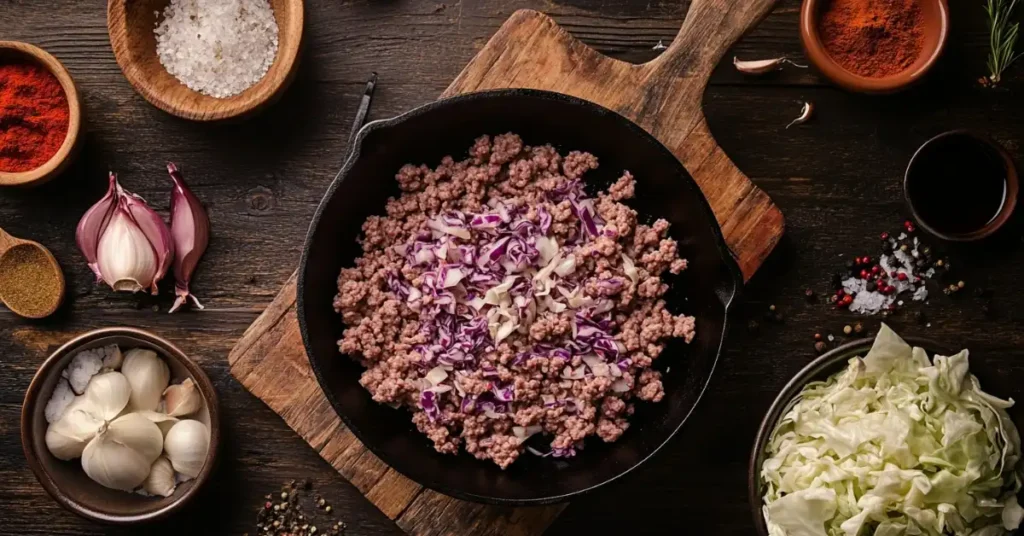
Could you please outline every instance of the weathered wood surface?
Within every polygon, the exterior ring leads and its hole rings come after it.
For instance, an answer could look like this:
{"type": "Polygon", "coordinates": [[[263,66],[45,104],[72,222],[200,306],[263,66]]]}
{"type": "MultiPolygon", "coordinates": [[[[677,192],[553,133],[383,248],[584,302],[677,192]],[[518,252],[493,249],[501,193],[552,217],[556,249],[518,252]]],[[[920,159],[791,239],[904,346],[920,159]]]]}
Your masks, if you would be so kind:
{"type": "MultiPolygon", "coordinates": [[[[103,4],[81,0],[24,1],[0,0],[0,36],[40,44],[66,63],[81,89],[86,121],[83,153],[67,175],[44,187],[25,191],[0,190],[0,226],[15,235],[40,241],[52,249],[68,275],[68,304],[49,322],[27,322],[0,310],[0,491],[7,502],[0,513],[0,534],[38,535],[147,534],[251,534],[261,497],[289,478],[314,478],[354,535],[399,535],[401,531],[230,375],[226,358],[230,348],[266,307],[294,270],[308,221],[338,166],[365,79],[374,70],[382,75],[371,118],[387,117],[436,98],[517,7],[541,9],[582,42],[618,59],[641,63],[659,54],[651,47],[674,38],[686,9],[685,2],[633,0],[481,0],[459,3],[314,0],[307,4],[307,46],[295,84],[277,105],[247,123],[212,127],[175,119],[149,105],[124,81],[108,45],[103,4]],[[217,386],[226,422],[223,454],[216,478],[192,511],[146,531],[116,530],[92,525],[65,512],[43,493],[23,460],[17,429],[22,395],[40,361],[62,341],[91,328],[128,324],[154,330],[200,360],[217,386]],[[215,236],[193,284],[208,311],[165,314],[173,298],[114,295],[96,285],[73,243],[78,216],[103,193],[106,169],[119,170],[126,186],[146,197],[165,215],[169,199],[163,163],[170,158],[181,164],[196,193],[209,204],[215,236]]],[[[899,176],[916,145],[944,129],[967,127],[987,132],[1021,156],[1019,141],[1024,135],[1024,65],[1013,69],[1002,91],[982,90],[974,82],[982,73],[987,42],[980,2],[954,2],[951,44],[935,76],[908,93],[876,98],[848,94],[831,87],[812,70],[788,69],[758,79],[741,76],[724,60],[715,71],[702,101],[710,130],[734,163],[780,206],[787,219],[787,236],[745,290],[745,306],[735,318],[720,363],[706,396],[683,431],[649,463],[605,491],[572,502],[545,534],[751,534],[752,524],[746,498],[746,460],[759,420],[777,391],[812,356],[812,333],[839,333],[853,317],[804,300],[803,289],[826,290],[831,270],[853,253],[874,253],[878,233],[899,223],[904,215],[899,176]],[[788,316],[784,325],[764,324],[757,336],[743,328],[773,303],[788,316]],[[784,130],[804,100],[816,103],[816,121],[784,130]]],[[[993,392],[1019,398],[1024,371],[1022,344],[1024,257],[1017,230],[992,243],[957,250],[968,284],[996,289],[994,319],[983,316],[980,301],[968,295],[952,300],[938,294],[926,309],[933,327],[922,327],[906,316],[890,320],[905,331],[972,348],[972,360],[993,392]]],[[[786,0],[726,55],[746,58],[801,55],[797,31],[798,0],[786,0]]]]}
{"type": "MultiPolygon", "coordinates": [[[[443,94],[447,96],[493,88],[528,87],[553,90],[589,99],[633,118],[662,140],[691,168],[720,220],[724,235],[747,277],[751,276],[781,237],[784,227],[780,211],[728,159],[709,134],[699,103],[711,72],[728,46],[764,16],[775,0],[730,5],[720,0],[702,0],[693,5],[680,32],[664,54],[641,66],[606,57],[575,40],[550,18],[532,9],[514,12],[443,94]]],[[[511,536],[541,534],[565,505],[516,509],[484,506],[443,496],[424,489],[387,466],[359,442],[340,421],[322,393],[306,361],[295,313],[295,283],[293,277],[230,353],[231,373],[251,392],[263,400],[334,467],[405,531],[415,534],[471,534],[511,536]]]]}

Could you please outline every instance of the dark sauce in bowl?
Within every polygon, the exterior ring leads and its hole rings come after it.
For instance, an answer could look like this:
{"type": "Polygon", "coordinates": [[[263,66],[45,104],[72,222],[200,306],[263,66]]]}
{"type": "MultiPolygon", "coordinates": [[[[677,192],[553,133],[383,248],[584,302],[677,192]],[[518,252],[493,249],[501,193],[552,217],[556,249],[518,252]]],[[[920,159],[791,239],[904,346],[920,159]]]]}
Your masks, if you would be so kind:
{"type": "Polygon", "coordinates": [[[939,136],[924,144],[913,157],[908,167],[905,182],[905,192],[912,211],[923,227],[940,237],[956,240],[970,240],[989,235],[1007,219],[1015,201],[1017,186],[1012,164],[1000,147],[985,139],[967,132],[951,132],[939,136]]]}

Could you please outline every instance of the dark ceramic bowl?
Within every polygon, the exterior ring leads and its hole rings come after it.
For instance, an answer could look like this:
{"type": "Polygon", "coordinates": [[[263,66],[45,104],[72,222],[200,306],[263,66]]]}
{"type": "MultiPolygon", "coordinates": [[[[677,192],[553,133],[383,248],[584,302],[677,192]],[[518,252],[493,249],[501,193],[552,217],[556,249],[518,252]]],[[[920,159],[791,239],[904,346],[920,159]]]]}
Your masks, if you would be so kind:
{"type": "Polygon", "coordinates": [[[143,330],[125,327],[100,329],[80,335],[62,346],[43,362],[29,386],[23,404],[21,422],[21,440],[29,466],[46,491],[63,507],[87,519],[109,524],[129,525],[161,519],[183,508],[209,479],[218,452],[220,419],[217,396],[212,383],[199,365],[168,341],[143,330]],[[54,457],[46,447],[45,436],[48,424],[44,415],[44,409],[63,371],[78,351],[117,343],[124,350],[132,348],[147,348],[154,351],[168,363],[172,383],[179,383],[186,378],[192,378],[204,400],[204,410],[195,417],[209,426],[211,434],[206,463],[197,478],[178,485],[173,495],[165,498],[144,496],[107,488],[91,480],[82,469],[79,460],[63,461],[54,457]]]}
{"type": "Polygon", "coordinates": [[[922,79],[937,62],[943,51],[948,37],[950,20],[949,10],[946,0],[921,0],[919,3],[923,18],[922,28],[924,39],[922,50],[917,59],[905,70],[894,75],[878,78],[865,77],[847,69],[834,60],[827,51],[819,35],[818,22],[820,10],[832,0],[804,0],[801,8],[800,19],[800,32],[803,45],[808,58],[821,73],[838,85],[850,91],[866,93],[885,93],[894,92],[907,87],[922,79]]]}
{"type": "MultiPolygon", "coordinates": [[[[1007,224],[1015,211],[1019,189],[1019,178],[1013,158],[1003,146],[987,136],[966,130],[952,130],[938,135],[925,142],[915,153],[908,164],[904,179],[904,194],[910,213],[922,228],[940,239],[958,242],[967,242],[979,240],[989,237],[1007,224]],[[1005,173],[1005,182],[1004,199],[995,215],[984,225],[976,229],[959,233],[944,232],[922,215],[919,204],[924,200],[916,199],[911,182],[916,181],[926,181],[929,177],[919,177],[918,167],[927,167],[929,155],[943,149],[929,150],[932,146],[959,137],[991,149],[991,158],[998,160],[1005,173]]],[[[965,177],[963,187],[971,188],[970,178],[965,177]]]]}
{"type": "MultiPolygon", "coordinates": [[[[874,342],[874,338],[864,338],[844,344],[820,356],[803,368],[788,382],[774,401],[763,420],[757,434],[749,462],[748,477],[748,500],[759,536],[769,536],[762,510],[763,505],[764,487],[760,477],[761,467],[764,461],[764,452],[771,434],[779,421],[795,404],[797,396],[809,382],[823,381],[833,374],[845,368],[850,358],[857,356],[863,357],[870,349],[874,342]]],[[[937,352],[944,355],[953,355],[944,346],[927,339],[911,337],[904,337],[905,341],[912,346],[924,348],[930,356],[937,352]]]]}
{"type": "Polygon", "coordinates": [[[356,136],[354,152],[326,194],[312,221],[299,270],[297,297],[298,318],[309,361],[327,398],[351,431],[384,463],[424,486],[461,499],[494,504],[522,506],[560,502],[615,481],[652,457],[682,426],[698,402],[714,370],[723,339],[728,310],[741,282],[738,268],[725,244],[716,220],[703,193],[677,158],[654,137],[617,113],[586,101],[553,92],[512,89],[474,93],[434,102],[396,118],[367,124],[356,136]],[[603,189],[628,169],[636,179],[636,198],[628,202],[644,218],[664,218],[671,223],[670,235],[678,241],[680,254],[691,261],[687,270],[672,280],[666,298],[670,311],[696,316],[697,336],[689,346],[680,340],[669,341],[655,366],[664,372],[665,397],[660,403],[639,403],[628,430],[616,443],[588,440],[585,451],[568,460],[524,455],[504,471],[490,461],[481,461],[464,452],[456,455],[437,454],[431,441],[415,429],[408,411],[376,403],[359,382],[363,367],[337,350],[344,325],[332,305],[340,269],[351,265],[362,252],[357,239],[366,217],[383,213],[387,198],[399,194],[394,172],[409,162],[436,165],[444,155],[464,155],[479,135],[517,132],[529,146],[550,143],[564,154],[571,150],[589,151],[600,159],[600,167],[585,176],[588,188],[603,189]]]}

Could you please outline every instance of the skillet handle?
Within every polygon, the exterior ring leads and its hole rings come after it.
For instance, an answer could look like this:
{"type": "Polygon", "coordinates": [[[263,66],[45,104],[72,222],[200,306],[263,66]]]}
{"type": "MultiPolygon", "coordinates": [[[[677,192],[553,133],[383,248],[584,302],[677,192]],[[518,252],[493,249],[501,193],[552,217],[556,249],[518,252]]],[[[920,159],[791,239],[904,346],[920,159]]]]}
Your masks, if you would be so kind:
{"type": "Polygon", "coordinates": [[[660,56],[640,67],[637,91],[640,97],[619,109],[654,135],[677,156],[700,187],[716,216],[726,241],[744,276],[748,280],[773,249],[784,232],[785,224],[782,214],[765,193],[754,185],[732,162],[712,136],[702,110],[702,97],[712,72],[730,47],[769,13],[778,0],[693,0],[685,21],[673,42],[660,56]]]}
{"type": "Polygon", "coordinates": [[[646,65],[650,77],[662,80],[651,80],[649,87],[655,90],[658,83],[664,83],[676,76],[696,76],[701,78],[697,84],[703,91],[712,72],[728,49],[767,15],[776,4],[778,0],[693,0],[682,27],[668,48],[660,55],[646,65]]]}

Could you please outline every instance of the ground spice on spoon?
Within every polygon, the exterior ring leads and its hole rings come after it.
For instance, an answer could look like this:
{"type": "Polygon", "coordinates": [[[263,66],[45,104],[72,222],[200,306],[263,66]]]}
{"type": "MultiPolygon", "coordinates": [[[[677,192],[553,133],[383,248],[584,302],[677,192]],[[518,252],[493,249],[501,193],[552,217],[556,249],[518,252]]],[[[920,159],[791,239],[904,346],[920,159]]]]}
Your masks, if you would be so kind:
{"type": "Polygon", "coordinates": [[[0,259],[0,297],[13,310],[19,314],[34,318],[38,317],[50,311],[56,301],[60,300],[62,291],[61,274],[55,271],[45,252],[30,244],[22,244],[11,248],[0,259]]]}

